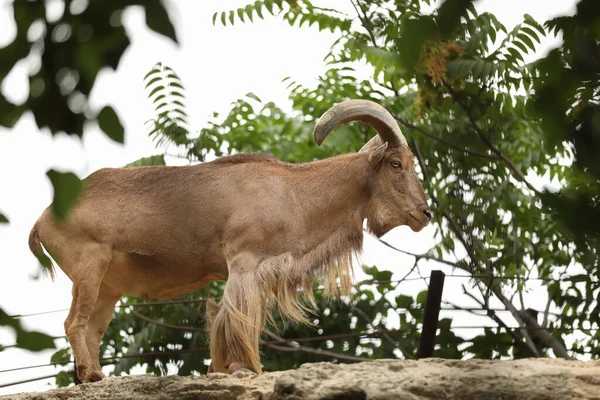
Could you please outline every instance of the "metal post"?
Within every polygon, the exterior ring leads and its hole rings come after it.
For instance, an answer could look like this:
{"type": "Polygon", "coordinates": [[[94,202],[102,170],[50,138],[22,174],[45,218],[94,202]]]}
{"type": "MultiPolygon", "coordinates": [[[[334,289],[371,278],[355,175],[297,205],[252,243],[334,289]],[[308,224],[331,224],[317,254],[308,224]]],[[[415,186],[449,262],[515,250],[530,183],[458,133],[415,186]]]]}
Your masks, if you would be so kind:
{"type": "Polygon", "coordinates": [[[441,271],[437,270],[433,270],[430,276],[430,280],[425,307],[422,333],[421,334],[418,352],[418,358],[425,358],[433,356],[434,349],[442,297],[445,274],[441,271]]]}

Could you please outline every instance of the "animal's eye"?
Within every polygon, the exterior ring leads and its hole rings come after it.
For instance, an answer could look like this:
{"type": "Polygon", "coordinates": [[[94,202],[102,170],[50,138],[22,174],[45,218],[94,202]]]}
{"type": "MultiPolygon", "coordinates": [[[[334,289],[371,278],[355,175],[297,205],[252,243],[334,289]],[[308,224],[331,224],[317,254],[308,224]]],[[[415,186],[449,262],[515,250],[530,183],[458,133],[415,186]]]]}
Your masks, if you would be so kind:
{"type": "Polygon", "coordinates": [[[401,162],[399,161],[392,161],[391,163],[392,167],[396,168],[400,168],[401,166],[401,162]]]}

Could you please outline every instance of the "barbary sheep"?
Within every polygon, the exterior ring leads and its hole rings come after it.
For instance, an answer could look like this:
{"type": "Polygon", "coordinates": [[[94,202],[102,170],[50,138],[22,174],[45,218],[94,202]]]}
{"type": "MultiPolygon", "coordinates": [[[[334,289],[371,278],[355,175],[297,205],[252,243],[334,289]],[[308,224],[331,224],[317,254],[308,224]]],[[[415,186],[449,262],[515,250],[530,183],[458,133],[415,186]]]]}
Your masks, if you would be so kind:
{"type": "Polygon", "coordinates": [[[244,367],[260,374],[259,338],[272,307],[276,306],[281,315],[295,321],[305,322],[314,302],[312,290],[315,279],[322,276],[330,293],[334,293],[339,277],[342,292],[350,290],[351,257],[361,251],[363,240],[363,220],[367,219],[367,229],[378,238],[399,225],[408,225],[415,233],[424,228],[431,218],[425,194],[415,171],[413,156],[395,120],[383,107],[371,101],[350,100],[334,106],[319,119],[314,130],[314,138],[319,145],[340,124],[360,120],[374,127],[378,134],[358,152],[300,164],[284,163],[270,155],[238,154],[191,166],[155,166],[132,168],[103,168],[84,179],[84,190],[65,220],[58,220],[48,206],[31,230],[29,244],[33,254],[40,255],[46,250],[73,283],[71,309],[63,325],[77,364],[77,373],[82,383],[103,379],[99,359],[99,344],[110,322],[115,305],[123,294],[144,299],[175,297],[202,287],[214,280],[227,280],[222,300],[208,303],[211,365],[209,371],[232,373],[244,367]]]}

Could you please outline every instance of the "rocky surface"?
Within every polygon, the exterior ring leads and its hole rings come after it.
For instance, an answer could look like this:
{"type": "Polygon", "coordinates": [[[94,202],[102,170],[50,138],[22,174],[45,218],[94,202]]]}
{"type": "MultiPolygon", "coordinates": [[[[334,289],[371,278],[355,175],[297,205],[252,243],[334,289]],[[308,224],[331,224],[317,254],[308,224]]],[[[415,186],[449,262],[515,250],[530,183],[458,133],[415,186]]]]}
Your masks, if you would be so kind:
{"type": "Polygon", "coordinates": [[[285,400],[316,399],[330,400],[399,399],[413,400],[430,399],[492,400],[525,399],[600,399],[600,361],[579,362],[554,359],[530,359],[513,361],[455,360],[428,359],[417,361],[383,360],[353,364],[336,365],[329,363],[306,364],[296,370],[268,373],[257,376],[241,373],[232,376],[223,374],[210,374],[206,376],[184,377],[173,376],[163,377],[148,376],[114,377],[95,383],[37,393],[25,393],[6,396],[0,396],[1,400],[13,399],[17,400],[142,399],[156,400],[169,399],[238,399],[242,400],[257,399],[285,400]]]}

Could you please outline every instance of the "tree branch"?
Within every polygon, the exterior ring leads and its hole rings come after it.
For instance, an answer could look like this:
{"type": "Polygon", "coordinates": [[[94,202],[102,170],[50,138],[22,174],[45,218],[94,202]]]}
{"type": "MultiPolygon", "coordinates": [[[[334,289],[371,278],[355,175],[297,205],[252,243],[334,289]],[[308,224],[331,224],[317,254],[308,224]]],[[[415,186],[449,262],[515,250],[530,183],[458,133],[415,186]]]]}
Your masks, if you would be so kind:
{"type": "Polygon", "coordinates": [[[525,325],[529,327],[537,330],[536,333],[537,338],[547,347],[552,349],[556,356],[569,360],[573,359],[569,354],[565,347],[555,338],[548,332],[546,328],[540,326],[534,317],[525,310],[520,312],[520,315],[524,321],[525,325]]]}
{"type": "Polygon", "coordinates": [[[544,310],[542,325],[540,325],[544,328],[547,328],[548,322],[549,311],[551,304],[552,301],[551,296],[548,296],[548,300],[546,304],[546,306],[544,310]]]}
{"type": "Polygon", "coordinates": [[[416,131],[440,143],[441,143],[454,150],[465,153],[471,155],[490,159],[494,159],[498,158],[497,156],[483,153],[467,149],[459,146],[437,136],[429,132],[424,129],[413,124],[407,121],[396,115],[393,115],[396,120],[408,128],[416,131]]]}
{"type": "MultiPolygon", "coordinates": [[[[520,326],[524,327],[528,326],[525,321],[533,323],[538,327],[537,321],[529,321],[532,316],[521,317],[522,313],[514,307],[514,306],[503,294],[500,286],[491,281],[488,283],[484,283],[511,313],[520,326]]],[[[442,214],[449,224],[450,228],[463,245],[469,256],[473,265],[481,262],[478,258],[476,253],[472,247],[467,242],[462,235],[462,231],[453,219],[448,213],[444,212],[442,214]]],[[[538,336],[548,347],[552,348],[556,355],[567,359],[571,359],[564,346],[550,335],[546,329],[538,336]]],[[[456,263],[457,267],[471,274],[475,272],[472,267],[465,263],[456,263]]],[[[416,142],[414,142],[417,157],[423,171],[426,171],[425,165],[421,156],[416,142]]],[[[527,346],[534,345],[526,330],[522,328],[521,333],[526,340],[527,346]]],[[[439,207],[439,202],[435,196],[431,196],[439,207]]]]}
{"type": "Polygon", "coordinates": [[[378,241],[387,247],[398,252],[414,257],[418,259],[425,259],[439,262],[453,267],[457,267],[457,263],[456,263],[440,258],[426,254],[418,254],[414,253],[404,250],[398,248],[390,244],[381,238],[377,238],[378,241]]]}
{"type": "Polygon", "coordinates": [[[287,352],[301,352],[313,354],[355,362],[372,361],[365,358],[354,356],[341,354],[325,350],[309,348],[310,347],[301,346],[296,343],[296,345],[286,341],[271,331],[265,330],[266,334],[275,340],[275,342],[283,344],[283,346],[276,345],[271,342],[261,340],[261,344],[262,344],[275,350],[287,352]]]}
{"type": "Polygon", "coordinates": [[[529,183],[521,171],[516,167],[512,161],[508,159],[492,141],[486,136],[477,123],[471,109],[464,104],[451,86],[443,79],[442,82],[454,99],[466,113],[473,128],[478,135],[490,149],[494,153],[503,161],[507,164],[509,168],[513,173],[514,176],[536,194],[541,194],[534,186],[529,183]]]}
{"type": "Polygon", "coordinates": [[[182,326],[165,323],[152,319],[143,315],[132,309],[130,311],[134,316],[152,324],[172,329],[187,331],[193,331],[206,332],[206,329],[187,326],[182,326]]]}
{"type": "Polygon", "coordinates": [[[370,24],[370,20],[363,5],[357,0],[356,1],[356,5],[354,1],[351,2],[356,11],[359,18],[363,26],[369,35],[374,47],[378,48],[379,46],[377,45],[375,36],[372,30],[372,25],[370,24]],[[360,15],[362,10],[362,16],[360,15]]]}
{"type": "MultiPolygon", "coordinates": [[[[382,335],[390,344],[401,351],[405,358],[410,359],[415,358],[409,353],[401,346],[400,346],[398,342],[394,341],[388,333],[384,332],[382,335]]],[[[360,315],[371,327],[373,329],[375,329],[374,324],[372,319],[359,308],[354,306],[355,305],[350,304],[350,308],[356,313],[360,315]]]]}
{"type": "Polygon", "coordinates": [[[509,328],[499,316],[494,311],[490,309],[488,304],[482,302],[473,295],[467,291],[464,285],[462,285],[464,294],[470,297],[484,308],[486,309],[487,315],[489,317],[506,330],[513,338],[515,342],[525,347],[528,352],[535,357],[539,357],[540,356],[538,351],[526,330],[523,330],[519,333],[509,328]]]}

